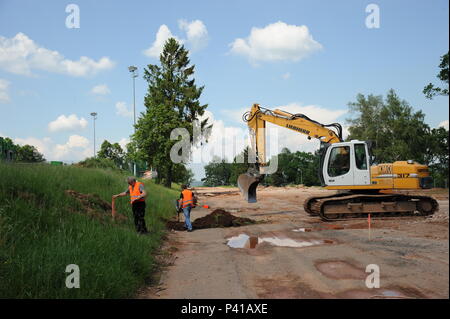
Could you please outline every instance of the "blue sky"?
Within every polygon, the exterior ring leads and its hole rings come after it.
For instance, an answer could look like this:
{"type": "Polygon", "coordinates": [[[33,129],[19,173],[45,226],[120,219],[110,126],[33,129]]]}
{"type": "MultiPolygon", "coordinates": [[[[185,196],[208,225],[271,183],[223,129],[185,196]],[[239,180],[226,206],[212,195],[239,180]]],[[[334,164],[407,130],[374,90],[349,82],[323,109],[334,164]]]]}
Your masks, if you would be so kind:
{"type": "MultiPolygon", "coordinates": [[[[132,117],[117,113],[117,102],[131,110],[132,100],[132,82],[127,67],[133,64],[140,70],[136,83],[136,108],[138,113],[144,110],[143,100],[147,87],[142,75],[145,65],[158,63],[158,59],[143,53],[153,45],[162,25],[192,50],[191,62],[196,65],[196,82],[206,87],[200,101],[207,104],[217,128],[228,128],[236,137],[245,132],[245,125],[239,122],[240,113],[255,102],[270,108],[283,107],[288,110],[304,112],[320,121],[334,120],[345,123],[348,102],[354,101],[357,93],[384,95],[391,87],[415,109],[423,111],[430,126],[435,127],[448,119],[448,97],[438,97],[431,101],[424,98],[421,90],[429,82],[437,83],[439,57],[448,51],[448,1],[164,1],[0,1],[0,134],[12,138],[21,143],[35,143],[49,160],[77,161],[93,152],[91,111],[97,111],[97,147],[105,138],[112,142],[124,141],[132,132],[132,117]],[[80,12],[80,28],[67,29],[65,7],[71,3],[78,5],[80,12]],[[366,6],[372,2],[380,8],[380,28],[366,28],[366,6]],[[199,20],[202,33],[195,44],[184,29],[180,28],[180,19],[187,25],[199,20]],[[22,45],[27,42],[35,54],[24,59],[10,55],[14,45],[22,45]],[[251,47],[250,51],[234,49],[232,45],[238,38],[251,47]],[[104,95],[92,93],[92,89],[99,84],[108,87],[104,95]],[[251,28],[259,28],[264,39],[251,39],[251,28]],[[307,27],[307,38],[295,38],[302,25],[307,27]],[[79,61],[83,56],[88,58],[71,69],[67,69],[67,63],[79,61]],[[48,58],[53,54],[60,54],[54,61],[48,58]],[[23,34],[20,40],[12,41],[19,33],[23,34]],[[289,38],[290,29],[294,38],[289,38]]],[[[278,146],[309,150],[315,147],[296,135],[283,132],[278,146]]],[[[197,178],[203,174],[197,169],[197,178]]]]}

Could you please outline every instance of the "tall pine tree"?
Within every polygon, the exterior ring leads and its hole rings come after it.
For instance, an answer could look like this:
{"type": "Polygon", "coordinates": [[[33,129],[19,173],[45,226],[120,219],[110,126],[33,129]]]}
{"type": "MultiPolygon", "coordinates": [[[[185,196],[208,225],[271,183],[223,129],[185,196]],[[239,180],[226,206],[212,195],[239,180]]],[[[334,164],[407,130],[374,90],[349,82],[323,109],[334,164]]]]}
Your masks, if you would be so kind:
{"type": "MultiPolygon", "coordinates": [[[[193,77],[195,65],[190,65],[188,51],[173,38],[166,40],[163,51],[160,56],[160,65],[149,64],[144,71],[144,78],[148,83],[148,91],[145,97],[144,103],[146,110],[140,117],[136,126],[136,132],[133,138],[137,146],[140,157],[157,170],[158,174],[157,182],[163,181],[165,186],[170,187],[174,178],[173,174],[177,171],[177,165],[185,165],[182,163],[172,163],[170,156],[171,147],[178,141],[170,139],[171,131],[177,128],[185,128],[190,134],[190,141],[189,154],[191,149],[199,140],[194,140],[193,131],[193,123],[203,115],[208,104],[201,104],[199,99],[205,86],[197,87],[193,77]]],[[[199,122],[202,132],[212,126],[206,118],[199,122]]]]}

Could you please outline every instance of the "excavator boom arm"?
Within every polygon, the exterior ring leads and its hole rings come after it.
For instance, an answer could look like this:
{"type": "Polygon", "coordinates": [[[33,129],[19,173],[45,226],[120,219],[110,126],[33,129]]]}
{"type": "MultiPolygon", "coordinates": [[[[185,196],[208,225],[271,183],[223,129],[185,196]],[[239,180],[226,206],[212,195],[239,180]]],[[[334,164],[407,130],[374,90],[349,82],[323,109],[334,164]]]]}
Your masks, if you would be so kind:
{"type": "Polygon", "coordinates": [[[307,135],[309,139],[316,138],[322,142],[330,144],[342,142],[342,128],[340,124],[336,123],[325,125],[313,120],[302,114],[293,114],[280,110],[271,110],[261,107],[257,104],[253,104],[251,110],[245,113],[243,118],[247,123],[250,131],[251,149],[256,160],[256,169],[251,169],[245,174],[241,174],[238,179],[238,185],[244,197],[249,202],[256,202],[256,190],[257,186],[262,179],[267,165],[266,158],[266,138],[265,133],[266,121],[295,131],[307,135]]]}
{"type": "Polygon", "coordinates": [[[252,147],[256,154],[257,163],[262,166],[266,166],[266,139],[265,134],[266,122],[269,122],[279,126],[285,127],[300,133],[307,135],[309,139],[314,138],[318,139],[322,142],[331,144],[335,143],[342,142],[342,128],[340,124],[336,123],[325,125],[313,120],[302,114],[292,114],[278,109],[272,110],[261,108],[258,104],[254,104],[249,112],[245,113],[243,118],[247,123],[250,130],[252,145],[252,147]]]}

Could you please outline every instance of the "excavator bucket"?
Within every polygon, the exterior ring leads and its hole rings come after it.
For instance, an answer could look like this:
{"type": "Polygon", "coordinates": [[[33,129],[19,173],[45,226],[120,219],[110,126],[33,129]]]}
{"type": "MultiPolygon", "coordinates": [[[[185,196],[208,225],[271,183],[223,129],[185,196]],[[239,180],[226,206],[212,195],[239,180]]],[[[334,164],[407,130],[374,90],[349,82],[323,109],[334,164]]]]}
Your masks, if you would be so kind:
{"type": "Polygon", "coordinates": [[[245,174],[241,174],[238,178],[238,186],[243,196],[249,203],[253,203],[257,202],[256,194],[256,190],[258,185],[261,180],[261,177],[251,175],[247,173],[245,174]]]}

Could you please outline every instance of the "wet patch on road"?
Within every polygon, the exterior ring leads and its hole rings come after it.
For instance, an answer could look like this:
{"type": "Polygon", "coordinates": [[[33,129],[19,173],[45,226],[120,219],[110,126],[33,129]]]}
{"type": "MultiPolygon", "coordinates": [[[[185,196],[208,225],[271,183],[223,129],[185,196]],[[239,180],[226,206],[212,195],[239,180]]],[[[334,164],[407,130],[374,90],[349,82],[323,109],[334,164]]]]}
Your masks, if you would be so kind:
{"type": "Polygon", "coordinates": [[[407,299],[428,298],[425,295],[415,288],[409,287],[389,287],[385,288],[363,289],[352,289],[341,292],[335,295],[337,298],[350,299],[407,299]]]}
{"type": "Polygon", "coordinates": [[[315,263],[316,269],[325,276],[334,279],[360,279],[362,280],[366,278],[368,274],[361,268],[357,267],[346,261],[340,260],[328,260],[324,261],[319,261],[315,263]]]}
{"type": "Polygon", "coordinates": [[[308,285],[304,283],[296,276],[276,276],[278,277],[264,278],[258,278],[255,282],[256,291],[258,298],[269,299],[319,299],[324,297],[323,294],[313,289],[308,285]]]}
{"type": "MultiPolygon", "coordinates": [[[[328,224],[324,223],[319,226],[307,227],[301,227],[293,229],[291,230],[294,232],[310,232],[317,231],[334,230],[355,229],[364,229],[368,228],[368,224],[360,223],[351,225],[345,224],[340,225],[334,224],[328,224]]],[[[382,228],[380,227],[373,227],[372,225],[372,228],[382,228]]],[[[311,223],[314,224],[316,223],[311,223]]]]}
{"type": "Polygon", "coordinates": [[[255,287],[258,298],[277,299],[406,299],[429,298],[415,288],[411,287],[389,286],[385,288],[357,288],[334,292],[326,292],[315,289],[299,277],[295,275],[279,276],[262,277],[255,278],[255,287]]]}
{"type": "Polygon", "coordinates": [[[248,248],[252,249],[257,247],[259,245],[266,243],[272,246],[298,248],[315,246],[319,245],[332,244],[336,243],[335,241],[327,239],[312,239],[304,240],[294,239],[286,237],[270,236],[263,236],[259,237],[255,236],[250,236],[246,234],[241,234],[227,239],[227,245],[232,248],[248,248]]]}
{"type": "Polygon", "coordinates": [[[291,231],[296,232],[309,232],[312,230],[309,228],[296,228],[298,229],[294,229],[291,231]]]}

